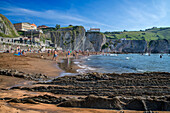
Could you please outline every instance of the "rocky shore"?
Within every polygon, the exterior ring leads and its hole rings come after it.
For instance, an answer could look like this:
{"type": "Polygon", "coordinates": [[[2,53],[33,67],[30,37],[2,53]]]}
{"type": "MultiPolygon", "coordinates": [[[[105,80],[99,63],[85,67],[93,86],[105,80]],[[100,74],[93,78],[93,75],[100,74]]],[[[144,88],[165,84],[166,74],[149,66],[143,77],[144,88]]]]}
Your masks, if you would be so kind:
{"type": "Polygon", "coordinates": [[[29,80],[33,80],[38,81],[43,80],[47,80],[51,79],[47,76],[42,74],[31,74],[19,71],[18,71],[14,69],[0,69],[0,75],[12,76],[13,77],[23,78],[29,80]]]}
{"type": "MultiPolygon", "coordinates": [[[[149,110],[156,111],[154,110],[161,111],[170,111],[170,73],[162,72],[153,72],[151,73],[127,73],[119,74],[111,73],[113,74],[103,73],[105,74],[99,73],[87,73],[82,75],[72,76],[67,76],[61,77],[54,79],[50,82],[41,82],[35,83],[39,86],[31,86],[27,87],[23,86],[13,87],[9,90],[15,90],[15,89],[32,91],[37,92],[49,92],[54,94],[71,95],[75,95],[76,98],[69,97],[63,98],[62,96],[58,98],[54,96],[45,95],[41,96],[29,97],[20,99],[14,98],[0,98],[8,101],[8,102],[37,104],[39,103],[54,104],[61,107],[69,107],[92,108],[106,109],[127,110],[136,110],[145,111],[149,110]]],[[[7,75],[12,75],[15,77],[20,77],[33,80],[43,79],[47,80],[48,77],[44,75],[26,75],[20,72],[14,74],[14,71],[10,70],[0,70],[0,74],[7,75]]]]}
{"type": "Polygon", "coordinates": [[[116,113],[118,112],[113,110],[119,110],[126,113],[126,109],[128,112],[141,113],[151,111],[162,113],[169,112],[170,110],[170,73],[164,72],[138,73],[125,73],[121,74],[111,73],[95,73],[97,72],[83,74],[79,74],[75,76],[69,76],[57,77],[55,76],[56,70],[51,67],[51,62],[49,66],[49,60],[35,58],[31,58],[35,56],[27,57],[15,57],[8,55],[8,59],[6,59],[7,54],[1,55],[0,82],[0,112],[9,109],[8,112],[11,109],[20,110],[20,113],[26,113],[33,112],[37,113],[44,112],[50,113],[57,112],[63,112],[67,111],[69,113],[71,109],[73,113],[77,113],[77,110],[84,111],[84,113],[92,113],[96,111],[103,113],[104,112],[111,112],[116,113]],[[36,65],[34,61],[38,61],[41,65],[46,66],[45,68],[41,67],[41,68],[36,65]],[[47,105],[46,109],[41,109],[47,105]],[[23,61],[27,62],[24,65],[23,61]],[[28,86],[26,82],[30,83],[28,86]],[[44,73],[48,71],[50,73],[44,73]],[[53,76],[49,75],[53,74],[53,76]],[[47,70],[52,69],[49,71],[47,70]]]}
{"type": "Polygon", "coordinates": [[[158,96],[165,95],[169,95],[170,93],[170,73],[162,72],[153,72],[151,73],[129,73],[117,74],[113,73],[111,74],[107,73],[101,74],[103,73],[87,73],[82,75],[72,76],[66,76],[54,79],[53,81],[45,83],[41,82],[37,83],[39,84],[58,85],[59,85],[59,87],[53,86],[35,87],[30,89],[28,88],[20,88],[23,89],[35,91],[46,91],[51,92],[55,94],[79,95],[88,95],[90,94],[102,96],[108,96],[112,95],[117,96],[123,95],[132,96],[136,96],[153,95],[158,96]]]}
{"type": "Polygon", "coordinates": [[[71,107],[90,108],[105,109],[124,110],[130,110],[149,111],[169,111],[170,109],[170,105],[169,100],[170,102],[170,97],[166,96],[155,96],[139,97],[141,96],[135,97],[131,97],[117,96],[113,97],[111,96],[107,97],[103,97],[91,95],[88,96],[83,98],[83,97],[72,98],[68,97],[65,98],[61,97],[58,98],[54,96],[46,95],[40,95],[42,96],[37,96],[24,98],[20,99],[14,98],[0,98],[0,100],[6,100],[9,102],[7,103],[15,102],[13,103],[36,104],[43,103],[50,104],[54,104],[60,107],[71,107]]]}

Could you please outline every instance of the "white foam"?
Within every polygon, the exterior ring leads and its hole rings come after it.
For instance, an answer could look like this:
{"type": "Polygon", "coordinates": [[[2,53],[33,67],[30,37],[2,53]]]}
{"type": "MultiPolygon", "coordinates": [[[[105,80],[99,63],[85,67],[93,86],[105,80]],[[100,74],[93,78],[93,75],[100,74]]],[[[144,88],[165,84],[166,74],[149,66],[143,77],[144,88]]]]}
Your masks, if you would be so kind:
{"type": "Polygon", "coordinates": [[[88,70],[96,70],[96,69],[91,67],[87,67],[88,70]]]}
{"type": "Polygon", "coordinates": [[[119,56],[116,54],[110,54],[110,56],[119,56]]]}
{"type": "Polygon", "coordinates": [[[138,72],[146,72],[143,70],[137,69],[138,72]]]}
{"type": "Polygon", "coordinates": [[[89,57],[86,56],[84,57],[80,58],[82,59],[87,59],[89,57]]]}
{"type": "Polygon", "coordinates": [[[82,68],[86,68],[88,66],[84,65],[79,65],[78,63],[78,67],[82,68]]]}
{"type": "Polygon", "coordinates": [[[85,73],[87,71],[84,69],[77,69],[76,71],[81,74],[85,73]]]}
{"type": "Polygon", "coordinates": [[[86,60],[90,60],[92,59],[88,59],[86,60]]]}
{"type": "Polygon", "coordinates": [[[74,62],[74,64],[79,64],[81,62],[74,62]]]}
{"type": "Polygon", "coordinates": [[[77,74],[73,73],[62,73],[59,75],[59,77],[68,76],[66,75],[73,76],[77,74]]]}

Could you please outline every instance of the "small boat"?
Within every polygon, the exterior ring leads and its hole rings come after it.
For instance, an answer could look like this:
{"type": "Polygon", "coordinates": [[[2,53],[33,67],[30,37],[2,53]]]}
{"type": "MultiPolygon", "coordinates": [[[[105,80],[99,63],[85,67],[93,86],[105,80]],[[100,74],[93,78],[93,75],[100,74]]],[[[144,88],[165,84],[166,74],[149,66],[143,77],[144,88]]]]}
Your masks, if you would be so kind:
{"type": "Polygon", "coordinates": [[[126,57],[127,60],[131,59],[129,58],[131,57],[126,57]]]}
{"type": "Polygon", "coordinates": [[[148,56],[150,54],[148,53],[144,54],[148,56]]]}
{"type": "Polygon", "coordinates": [[[147,53],[144,55],[149,56],[150,56],[150,53],[147,53]]]}

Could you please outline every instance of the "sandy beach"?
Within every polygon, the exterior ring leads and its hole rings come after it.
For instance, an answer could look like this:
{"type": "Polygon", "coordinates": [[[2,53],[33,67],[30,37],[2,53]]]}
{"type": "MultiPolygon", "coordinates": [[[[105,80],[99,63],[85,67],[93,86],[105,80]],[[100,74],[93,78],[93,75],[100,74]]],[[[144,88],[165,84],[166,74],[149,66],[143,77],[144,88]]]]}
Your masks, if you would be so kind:
{"type": "MultiPolygon", "coordinates": [[[[40,54],[31,55],[33,54],[31,54],[26,57],[21,57],[15,56],[12,54],[0,54],[0,67],[4,69],[14,69],[26,72],[27,73],[41,73],[46,75],[50,77],[54,77],[59,76],[60,73],[64,71],[60,69],[59,69],[56,61],[51,61],[51,59],[52,57],[45,59],[40,59],[40,54]]],[[[32,104],[12,103],[8,103],[8,102],[4,100],[0,100],[0,113],[54,113],[58,112],[63,113],[70,113],[70,111],[73,113],[79,113],[80,111],[83,113],[93,113],[100,112],[98,113],[109,112],[114,112],[112,111],[105,110],[91,109],[75,108],[71,108],[57,107],[56,105],[48,104],[41,104],[43,103],[36,105],[32,104]]],[[[34,92],[19,90],[3,90],[16,86],[28,86],[31,82],[31,85],[34,81],[27,80],[20,78],[6,76],[0,75],[0,98],[21,98],[34,96],[48,94],[48,95],[52,95],[54,94],[48,93],[38,92],[34,92]]],[[[54,95],[56,96],[62,96],[60,95],[54,95]]]]}
{"type": "MultiPolygon", "coordinates": [[[[11,69],[19,71],[28,74],[42,74],[46,76],[48,80],[55,79],[47,84],[43,82],[35,81],[34,79],[30,80],[25,78],[20,78],[16,76],[18,74],[11,74],[5,73],[4,75],[0,74],[0,113],[59,113],[107,113],[122,113],[123,110],[126,113],[143,113],[143,111],[137,110],[139,111],[133,110],[125,110],[101,109],[95,109],[99,107],[92,107],[93,105],[89,100],[91,107],[86,107],[82,105],[82,107],[76,104],[80,102],[84,99],[90,98],[92,99],[97,98],[95,99],[105,99],[101,101],[108,103],[104,100],[109,100],[108,96],[117,96],[115,95],[108,95],[111,93],[104,92],[109,88],[113,88],[110,86],[102,86],[103,83],[109,80],[117,79],[118,77],[115,78],[111,75],[107,75],[106,79],[101,78],[104,75],[100,75],[93,73],[92,78],[86,78],[87,76],[90,77],[89,74],[85,75],[81,75],[76,77],[72,76],[68,76],[61,78],[53,79],[61,74],[65,70],[61,70],[58,66],[58,64],[56,61],[52,61],[52,56],[47,56],[47,54],[43,53],[44,59],[40,58],[40,53],[29,54],[25,57],[26,56],[15,56],[12,54],[2,53],[4,54],[0,54],[0,69],[11,69]],[[104,96],[99,98],[97,97],[88,97],[89,94],[97,95],[98,96],[104,96]],[[75,99],[69,105],[64,102],[69,101],[70,99],[75,99]],[[95,80],[98,80],[97,83],[94,83],[94,77],[95,77],[95,80]],[[92,90],[90,84],[94,86],[92,90]],[[89,83],[87,79],[92,80],[89,83]],[[92,94],[91,91],[96,91],[92,94]],[[99,92],[100,89],[103,93],[99,92]],[[55,103],[54,100],[58,100],[55,103]],[[54,91],[50,88],[55,89],[54,91]],[[106,89],[105,91],[102,89],[106,89]],[[44,89],[42,88],[47,87],[44,89]]],[[[130,94],[132,88],[132,93],[136,89],[137,93],[141,94],[140,90],[141,90],[139,86],[135,87],[129,87],[127,92],[127,87],[121,87],[117,86],[112,89],[116,89],[122,88],[121,90],[126,93],[117,93],[125,96],[130,94]]],[[[68,71],[75,72],[77,67],[72,66],[68,71]]],[[[159,76],[163,82],[164,80],[166,72],[159,76]]],[[[165,87],[159,87],[161,92],[163,88],[169,91],[169,86],[165,87]]],[[[149,88],[152,92],[152,89],[156,91],[158,89],[154,86],[149,88]]],[[[165,99],[169,98],[168,93],[164,93],[165,99]]],[[[168,111],[158,111],[158,113],[168,113],[168,111]]],[[[131,81],[130,77],[134,78],[133,75],[128,75],[131,76],[126,78],[131,81]]],[[[126,81],[128,85],[129,84],[136,81],[130,82],[126,81]]],[[[59,56],[61,60],[64,56],[59,56]]],[[[146,97],[151,94],[145,94],[146,97]]],[[[154,96],[159,96],[159,94],[155,94],[154,96]]],[[[143,87],[148,88],[144,85],[143,87]]],[[[60,60],[57,61],[60,62],[60,60]]],[[[154,79],[157,80],[157,78],[154,79]]],[[[121,86],[125,83],[122,84],[121,86]]]]}

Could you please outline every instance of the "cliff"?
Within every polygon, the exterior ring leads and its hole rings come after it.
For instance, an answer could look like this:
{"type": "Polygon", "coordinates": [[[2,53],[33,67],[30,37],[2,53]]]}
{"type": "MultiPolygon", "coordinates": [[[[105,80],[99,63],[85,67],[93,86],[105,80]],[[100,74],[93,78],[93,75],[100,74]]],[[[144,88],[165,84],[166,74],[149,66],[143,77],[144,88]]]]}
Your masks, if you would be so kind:
{"type": "Polygon", "coordinates": [[[84,50],[83,46],[84,48],[85,36],[85,31],[83,27],[73,27],[69,28],[65,28],[67,29],[63,28],[59,29],[60,30],[50,32],[52,40],[53,43],[58,45],[56,46],[59,47],[60,47],[64,49],[65,50],[77,50],[82,49],[84,50]]]}
{"type": "Polygon", "coordinates": [[[96,52],[97,51],[101,51],[102,47],[106,42],[106,39],[104,34],[103,33],[95,32],[88,32],[87,31],[86,36],[93,45],[93,46],[96,52]]]}
{"type": "Polygon", "coordinates": [[[79,26],[68,26],[70,27],[62,28],[61,28],[56,31],[51,31],[50,33],[52,42],[55,44],[57,44],[57,47],[60,47],[64,49],[65,50],[80,50],[87,51],[85,50],[94,51],[100,51],[101,49],[102,44],[104,44],[106,39],[104,35],[105,34],[97,33],[86,33],[85,29],[83,28],[85,27],[79,26]]]}
{"type": "Polygon", "coordinates": [[[108,52],[111,51],[123,53],[143,53],[147,52],[156,53],[170,53],[170,40],[162,39],[164,40],[152,40],[149,42],[148,42],[144,40],[119,40],[107,39],[107,40],[103,47],[102,47],[104,51],[108,52]]]}
{"type": "Polygon", "coordinates": [[[149,42],[149,51],[151,51],[151,53],[170,53],[170,40],[163,39],[165,40],[153,40],[149,42]]]}
{"type": "Polygon", "coordinates": [[[153,40],[149,41],[143,40],[124,40],[116,39],[106,38],[104,34],[99,32],[86,32],[86,30],[81,26],[68,26],[70,27],[61,28],[55,31],[52,31],[48,33],[46,33],[48,37],[51,37],[52,42],[55,44],[57,44],[57,47],[63,48],[63,50],[80,50],[85,51],[87,50],[92,51],[96,51],[98,52],[103,50],[106,52],[111,52],[130,53],[143,53],[147,52],[158,53],[166,53],[170,52],[170,41],[165,39],[161,40],[153,40]]]}
{"type": "Polygon", "coordinates": [[[3,37],[18,37],[19,36],[16,30],[13,25],[4,15],[0,14],[0,36],[3,37]]]}
{"type": "Polygon", "coordinates": [[[143,53],[147,51],[147,42],[143,40],[115,40],[107,39],[107,42],[103,48],[105,51],[112,51],[116,52],[131,53],[143,53]]]}

